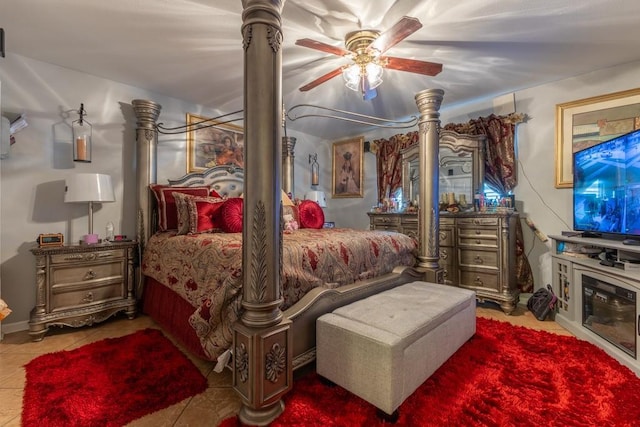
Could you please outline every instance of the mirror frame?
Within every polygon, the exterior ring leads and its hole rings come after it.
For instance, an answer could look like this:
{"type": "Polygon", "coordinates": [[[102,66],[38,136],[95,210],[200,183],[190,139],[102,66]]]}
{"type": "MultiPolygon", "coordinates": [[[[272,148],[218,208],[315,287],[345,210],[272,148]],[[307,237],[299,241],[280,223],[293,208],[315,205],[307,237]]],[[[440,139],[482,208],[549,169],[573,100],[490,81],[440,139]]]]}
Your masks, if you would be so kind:
{"type": "MultiPolygon", "coordinates": [[[[445,130],[440,130],[439,147],[446,147],[455,153],[466,152],[470,153],[472,158],[472,195],[478,192],[483,193],[484,182],[485,164],[484,160],[485,152],[486,136],[482,135],[474,135],[460,134],[453,131],[445,130]]],[[[419,158],[419,147],[417,144],[402,150],[402,176],[403,200],[411,200],[412,188],[412,183],[410,177],[411,167],[410,169],[411,161],[419,158]]],[[[438,163],[438,176],[440,168],[440,160],[438,163]]],[[[419,180],[415,180],[415,184],[419,185],[419,180]]],[[[438,196],[440,199],[440,189],[438,189],[438,196]]]]}

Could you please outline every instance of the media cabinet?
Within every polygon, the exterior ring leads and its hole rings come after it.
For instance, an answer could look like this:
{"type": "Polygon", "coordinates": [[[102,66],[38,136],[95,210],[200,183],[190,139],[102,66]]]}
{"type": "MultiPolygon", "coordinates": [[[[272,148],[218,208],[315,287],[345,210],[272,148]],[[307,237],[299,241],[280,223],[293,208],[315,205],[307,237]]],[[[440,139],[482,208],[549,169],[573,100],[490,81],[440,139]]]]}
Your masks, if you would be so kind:
{"type": "Polygon", "coordinates": [[[585,238],[576,236],[552,235],[552,286],[558,298],[558,303],[555,320],[577,337],[590,342],[604,350],[621,363],[627,366],[640,376],[640,282],[640,246],[626,245],[619,241],[602,238],[585,238]],[[602,264],[604,258],[606,265],[602,264]]]}

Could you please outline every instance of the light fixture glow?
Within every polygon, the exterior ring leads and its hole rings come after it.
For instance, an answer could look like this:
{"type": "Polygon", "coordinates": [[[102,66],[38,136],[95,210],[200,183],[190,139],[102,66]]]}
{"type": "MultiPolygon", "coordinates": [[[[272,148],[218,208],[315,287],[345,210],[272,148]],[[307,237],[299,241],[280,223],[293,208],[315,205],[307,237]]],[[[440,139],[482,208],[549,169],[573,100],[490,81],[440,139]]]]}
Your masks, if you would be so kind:
{"type": "Polygon", "coordinates": [[[373,61],[360,64],[356,63],[344,68],[343,71],[343,77],[348,88],[354,91],[360,91],[364,92],[378,87],[382,82],[383,67],[373,60],[373,61]]]}

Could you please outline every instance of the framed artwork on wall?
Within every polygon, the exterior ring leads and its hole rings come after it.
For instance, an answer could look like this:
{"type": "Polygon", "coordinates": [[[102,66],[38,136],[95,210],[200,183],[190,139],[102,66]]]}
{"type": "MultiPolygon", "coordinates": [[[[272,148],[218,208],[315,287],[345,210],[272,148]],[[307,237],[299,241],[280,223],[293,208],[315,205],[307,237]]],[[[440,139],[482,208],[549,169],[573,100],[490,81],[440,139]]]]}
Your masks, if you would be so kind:
{"type": "Polygon", "coordinates": [[[572,167],[573,153],[634,130],[640,128],[640,88],[639,88],[558,104],[556,108],[556,188],[573,188],[573,174],[572,167]]]}
{"type": "Polygon", "coordinates": [[[357,137],[333,143],[332,168],[332,198],[348,198],[363,197],[363,156],[364,136],[357,137]]]}
{"type": "Polygon", "coordinates": [[[204,117],[187,113],[186,120],[188,128],[187,137],[187,173],[204,170],[217,165],[232,164],[244,168],[244,141],[243,128],[232,124],[219,124],[204,117]]]}

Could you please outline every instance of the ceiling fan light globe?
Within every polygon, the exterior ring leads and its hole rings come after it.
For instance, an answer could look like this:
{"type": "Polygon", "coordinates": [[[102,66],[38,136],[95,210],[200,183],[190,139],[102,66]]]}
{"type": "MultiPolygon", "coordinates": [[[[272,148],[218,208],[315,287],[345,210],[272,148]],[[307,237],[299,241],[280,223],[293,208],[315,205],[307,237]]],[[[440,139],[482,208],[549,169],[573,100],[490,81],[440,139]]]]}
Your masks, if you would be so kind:
{"type": "Polygon", "coordinates": [[[369,88],[374,89],[382,83],[382,79],[383,69],[380,65],[373,63],[369,63],[366,67],[367,78],[369,83],[369,88]]]}
{"type": "Polygon", "coordinates": [[[343,69],[343,77],[345,81],[348,88],[357,92],[360,88],[360,67],[356,64],[354,64],[343,69]]]}

